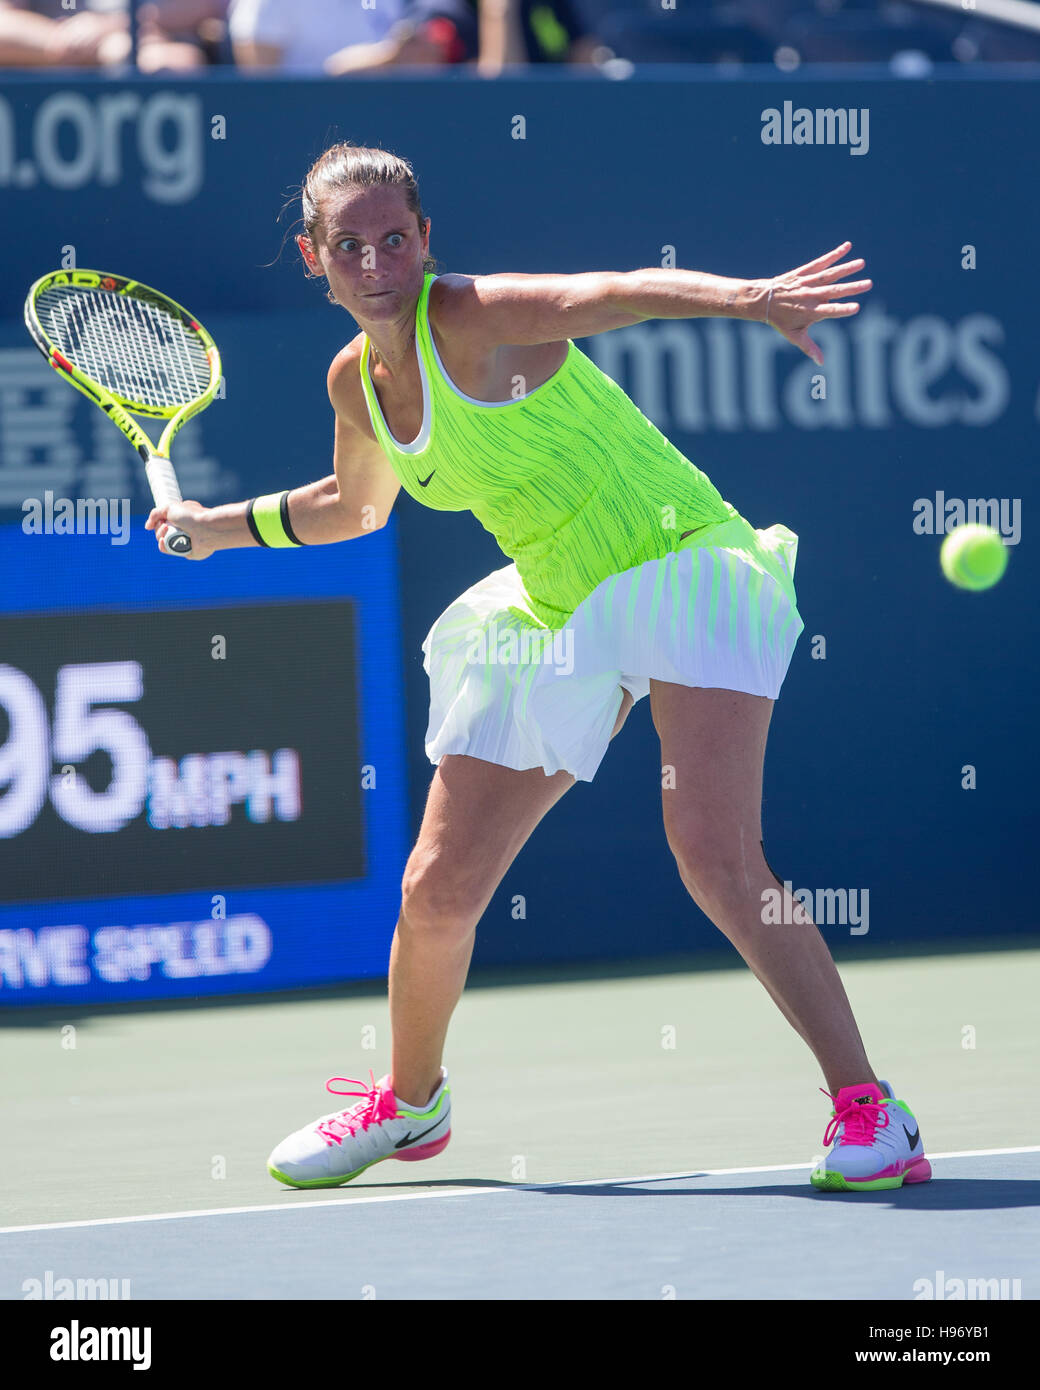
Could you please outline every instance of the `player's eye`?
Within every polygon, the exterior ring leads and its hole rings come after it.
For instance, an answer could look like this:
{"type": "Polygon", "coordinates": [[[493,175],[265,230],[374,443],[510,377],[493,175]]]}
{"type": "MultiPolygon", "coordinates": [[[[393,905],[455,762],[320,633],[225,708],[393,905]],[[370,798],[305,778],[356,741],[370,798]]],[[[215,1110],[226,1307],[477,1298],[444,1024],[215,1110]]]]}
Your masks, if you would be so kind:
{"type": "Polygon", "coordinates": [[[394,242],[395,247],[402,244],[404,240],[403,234],[399,233],[392,233],[388,238],[388,240],[394,242]]]}
{"type": "Polygon", "coordinates": [[[358,244],[356,239],[350,238],[342,239],[338,244],[339,247],[349,249],[358,244]]]}

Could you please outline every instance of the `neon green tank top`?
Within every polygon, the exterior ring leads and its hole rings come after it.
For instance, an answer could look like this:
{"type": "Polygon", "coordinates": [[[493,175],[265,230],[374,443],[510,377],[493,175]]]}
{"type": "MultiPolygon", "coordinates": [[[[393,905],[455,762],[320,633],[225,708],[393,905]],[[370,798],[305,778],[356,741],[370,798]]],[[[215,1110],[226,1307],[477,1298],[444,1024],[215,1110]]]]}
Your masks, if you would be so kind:
{"type": "Polygon", "coordinates": [[[478,402],[459,391],[443,368],[428,322],[429,291],[435,275],[428,271],[417,305],[416,338],[423,393],[423,421],[416,440],[403,444],[393,438],[385,422],[369,375],[370,341],[365,334],[360,364],[361,380],[374,432],[405,490],[421,504],[442,511],[470,510],[516,565],[535,616],[550,628],[562,627],[579,603],[606,578],[678,549],[684,533],[736,516],[706,475],[676,449],[617,385],[569,340],[566,360],[552,377],[527,395],[501,403],[478,402]]]}

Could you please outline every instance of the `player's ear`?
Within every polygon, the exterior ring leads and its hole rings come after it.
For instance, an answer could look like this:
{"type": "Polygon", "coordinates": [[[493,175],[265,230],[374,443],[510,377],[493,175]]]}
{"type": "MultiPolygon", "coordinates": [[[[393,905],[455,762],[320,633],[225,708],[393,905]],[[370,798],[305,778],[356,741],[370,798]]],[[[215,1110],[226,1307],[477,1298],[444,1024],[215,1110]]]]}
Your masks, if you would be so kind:
{"type": "Polygon", "coordinates": [[[305,234],[297,234],[296,241],[306,266],[308,274],[316,276],[321,276],[323,272],[320,264],[317,259],[311,239],[305,234]]]}

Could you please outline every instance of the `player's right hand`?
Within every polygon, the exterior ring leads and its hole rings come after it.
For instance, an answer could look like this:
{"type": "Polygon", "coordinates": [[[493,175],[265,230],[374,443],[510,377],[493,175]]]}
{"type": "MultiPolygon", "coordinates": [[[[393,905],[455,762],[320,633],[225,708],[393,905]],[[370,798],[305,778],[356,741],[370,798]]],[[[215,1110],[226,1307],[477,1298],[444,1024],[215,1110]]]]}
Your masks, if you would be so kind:
{"type": "Polygon", "coordinates": [[[181,501],[153,508],[145,524],[146,529],[155,531],[158,545],[161,553],[173,555],[163,544],[168,531],[173,527],[186,533],[191,538],[192,548],[188,555],[176,557],[194,560],[202,560],[212,555],[217,548],[215,532],[211,520],[211,510],[194,501],[181,501]]]}

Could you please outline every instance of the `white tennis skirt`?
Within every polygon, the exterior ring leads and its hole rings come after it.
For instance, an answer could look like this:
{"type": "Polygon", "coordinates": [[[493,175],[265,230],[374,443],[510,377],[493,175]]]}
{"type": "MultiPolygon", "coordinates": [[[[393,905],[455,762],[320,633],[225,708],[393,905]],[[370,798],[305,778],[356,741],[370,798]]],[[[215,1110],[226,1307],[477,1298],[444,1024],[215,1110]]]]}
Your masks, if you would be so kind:
{"type": "Polygon", "coordinates": [[[704,688],[724,688],[777,699],[802,627],[793,583],[798,537],[782,523],[758,531],[733,509],[729,519],[695,532],[677,551],[605,578],[578,606],[562,628],[552,629],[535,616],[515,563],[495,571],[463,593],[433,624],[422,646],[432,693],[425,749],[434,765],[446,754],[464,754],[517,770],[541,767],[548,776],[565,769],[578,780],[591,782],[607,749],[626,688],[637,702],[649,693],[651,679],[704,688]]]}

